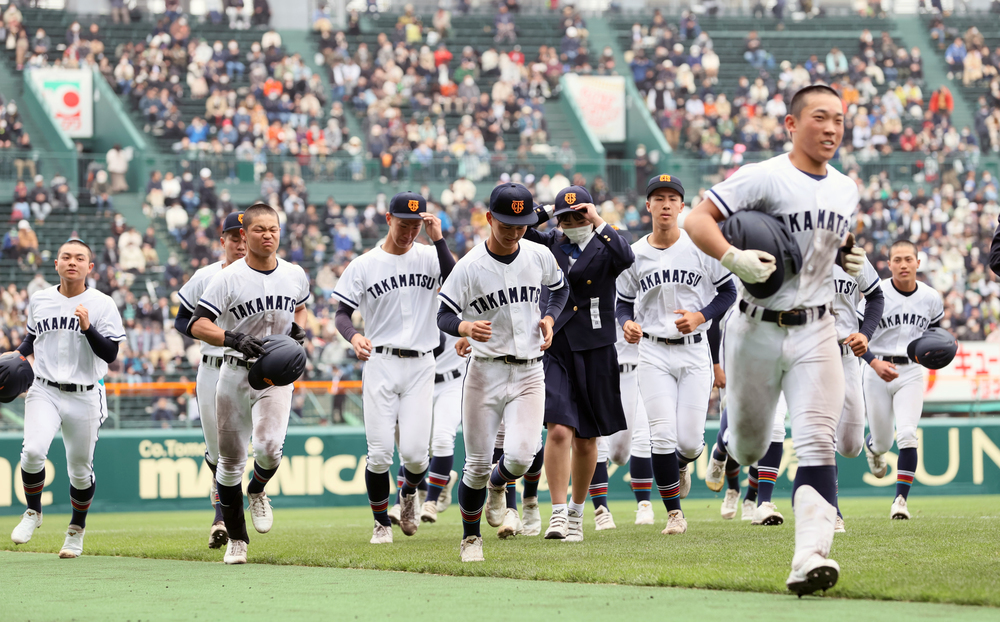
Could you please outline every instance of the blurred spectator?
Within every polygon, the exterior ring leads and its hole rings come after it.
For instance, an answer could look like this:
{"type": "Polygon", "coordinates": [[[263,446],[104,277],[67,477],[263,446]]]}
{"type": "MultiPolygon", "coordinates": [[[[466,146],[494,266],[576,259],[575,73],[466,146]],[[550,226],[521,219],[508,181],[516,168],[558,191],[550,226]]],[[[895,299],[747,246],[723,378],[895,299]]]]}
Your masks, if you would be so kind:
{"type": "Polygon", "coordinates": [[[110,194],[125,192],[129,189],[126,179],[129,167],[129,163],[133,156],[132,148],[130,147],[123,149],[121,145],[116,143],[107,153],[106,157],[107,169],[111,179],[110,194]]]}

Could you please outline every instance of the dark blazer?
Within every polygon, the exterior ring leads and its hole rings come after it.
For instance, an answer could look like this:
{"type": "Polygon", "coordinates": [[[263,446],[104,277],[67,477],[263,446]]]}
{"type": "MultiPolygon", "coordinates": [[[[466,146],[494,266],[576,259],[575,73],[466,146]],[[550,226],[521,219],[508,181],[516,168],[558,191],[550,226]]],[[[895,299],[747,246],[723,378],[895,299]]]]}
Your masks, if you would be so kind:
{"type": "MultiPolygon", "coordinates": [[[[610,225],[605,225],[602,231],[593,237],[571,268],[567,254],[560,247],[570,241],[559,228],[541,232],[529,227],[523,238],[550,248],[570,287],[570,298],[554,324],[554,332],[564,330],[574,351],[588,350],[614,344],[617,340],[615,320],[616,280],[619,275],[634,263],[635,258],[629,243],[610,225]],[[594,297],[599,299],[598,306],[601,328],[594,328],[591,312],[591,301],[594,297]]],[[[547,288],[542,288],[541,308],[545,309],[548,293],[547,288]]],[[[548,219],[543,215],[539,215],[540,224],[548,219]]]]}
{"type": "Polygon", "coordinates": [[[989,256],[989,266],[995,274],[1000,275],[1000,227],[998,227],[992,241],[989,256]]]}

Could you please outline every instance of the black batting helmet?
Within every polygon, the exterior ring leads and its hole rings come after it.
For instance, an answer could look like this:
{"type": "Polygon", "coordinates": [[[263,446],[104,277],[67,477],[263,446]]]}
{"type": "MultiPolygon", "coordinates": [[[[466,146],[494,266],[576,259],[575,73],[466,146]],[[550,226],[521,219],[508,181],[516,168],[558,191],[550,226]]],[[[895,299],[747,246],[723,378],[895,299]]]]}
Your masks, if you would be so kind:
{"type": "Polygon", "coordinates": [[[251,387],[256,390],[263,390],[270,386],[286,386],[297,380],[302,374],[306,366],[307,358],[304,348],[288,335],[271,335],[263,340],[265,352],[250,368],[248,374],[248,381],[251,387]]]}
{"type": "Polygon", "coordinates": [[[783,221],[762,212],[750,210],[740,210],[721,223],[720,228],[727,241],[737,248],[743,250],[762,250],[774,256],[776,260],[776,270],[764,283],[744,284],[749,294],[758,299],[770,297],[776,293],[785,280],[787,274],[797,274],[802,264],[802,257],[798,244],[783,221]]]}
{"type": "Polygon", "coordinates": [[[943,368],[952,362],[958,350],[958,342],[947,330],[938,327],[929,329],[921,336],[909,343],[907,347],[907,355],[913,361],[929,369],[935,370],[943,368]]]}
{"type": "Polygon", "coordinates": [[[17,351],[0,359],[0,403],[8,403],[27,390],[33,382],[34,378],[32,367],[25,357],[17,351]]]}

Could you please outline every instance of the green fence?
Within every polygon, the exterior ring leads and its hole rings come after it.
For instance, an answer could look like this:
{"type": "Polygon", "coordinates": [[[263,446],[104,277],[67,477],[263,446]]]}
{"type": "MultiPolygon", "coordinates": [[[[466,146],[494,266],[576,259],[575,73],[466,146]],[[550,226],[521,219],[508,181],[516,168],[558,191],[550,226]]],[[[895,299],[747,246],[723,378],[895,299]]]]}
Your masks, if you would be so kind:
{"type": "MultiPolygon", "coordinates": [[[[94,511],[208,510],[211,473],[202,460],[204,444],[198,431],[141,430],[104,432],[97,446],[95,464],[98,486],[93,507],[94,511]]],[[[366,505],[364,476],[366,444],[360,428],[292,428],[288,433],[282,464],[267,489],[276,508],[366,505]]],[[[914,495],[1000,494],[1000,418],[926,420],[920,427],[919,465],[915,475],[914,495]]],[[[891,496],[897,454],[889,453],[890,473],[880,481],[869,474],[864,456],[849,460],[839,458],[839,488],[841,496],[891,496]]],[[[3,433],[0,437],[0,515],[22,513],[23,499],[18,462],[22,436],[3,433]]],[[[50,449],[43,503],[49,511],[66,512],[70,510],[64,450],[59,438],[50,449]]],[[[778,478],[778,494],[789,494],[798,464],[789,438],[778,478]]],[[[631,499],[626,468],[611,467],[609,499],[631,499]]],[[[702,484],[707,466],[707,451],[696,463],[690,498],[721,499],[702,484]]],[[[460,434],[456,446],[455,470],[461,471],[464,453],[460,434]]],[[[711,447],[718,425],[710,423],[705,440],[711,447]]],[[[541,490],[548,490],[543,480],[541,490]]]]}

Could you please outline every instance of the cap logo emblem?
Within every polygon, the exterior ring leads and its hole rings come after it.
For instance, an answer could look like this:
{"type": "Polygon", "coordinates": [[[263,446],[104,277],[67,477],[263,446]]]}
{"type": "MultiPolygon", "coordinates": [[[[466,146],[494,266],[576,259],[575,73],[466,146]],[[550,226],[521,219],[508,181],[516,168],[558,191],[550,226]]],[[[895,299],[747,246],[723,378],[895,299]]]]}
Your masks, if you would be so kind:
{"type": "Polygon", "coordinates": [[[411,212],[416,212],[419,208],[419,201],[417,200],[409,200],[408,203],[408,208],[409,208],[411,212]]]}
{"type": "Polygon", "coordinates": [[[511,207],[512,211],[516,214],[520,214],[524,208],[524,200],[516,200],[511,202],[511,207]]]}
{"type": "Polygon", "coordinates": [[[670,182],[671,180],[671,176],[669,175],[662,175],[658,178],[660,182],[670,182]]]}
{"type": "Polygon", "coordinates": [[[239,214],[238,216],[238,220],[241,225],[243,224],[244,215],[243,214],[239,214]]]}
{"type": "Polygon", "coordinates": [[[564,197],[564,199],[567,205],[572,205],[576,202],[577,196],[576,198],[576,193],[566,193],[564,197]]]}

